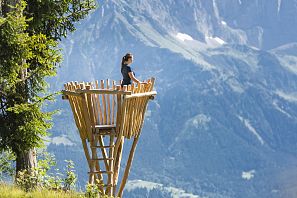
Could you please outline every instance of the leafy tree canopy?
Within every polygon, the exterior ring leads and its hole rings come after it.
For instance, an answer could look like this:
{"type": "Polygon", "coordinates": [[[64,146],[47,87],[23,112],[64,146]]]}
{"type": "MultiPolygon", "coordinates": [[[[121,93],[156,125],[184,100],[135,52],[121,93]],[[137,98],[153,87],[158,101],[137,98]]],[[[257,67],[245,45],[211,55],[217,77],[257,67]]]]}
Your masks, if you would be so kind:
{"type": "Polygon", "coordinates": [[[60,51],[57,47],[58,41],[67,36],[67,33],[75,30],[74,23],[85,17],[95,6],[95,2],[90,0],[23,0],[7,13],[1,13],[5,16],[0,16],[0,150],[5,150],[10,149],[16,154],[28,151],[30,149],[42,145],[42,136],[46,136],[46,131],[51,125],[49,121],[51,117],[52,113],[41,112],[41,107],[44,101],[52,97],[46,93],[47,83],[44,78],[56,75],[58,65],[61,61],[61,55],[60,51]]]}

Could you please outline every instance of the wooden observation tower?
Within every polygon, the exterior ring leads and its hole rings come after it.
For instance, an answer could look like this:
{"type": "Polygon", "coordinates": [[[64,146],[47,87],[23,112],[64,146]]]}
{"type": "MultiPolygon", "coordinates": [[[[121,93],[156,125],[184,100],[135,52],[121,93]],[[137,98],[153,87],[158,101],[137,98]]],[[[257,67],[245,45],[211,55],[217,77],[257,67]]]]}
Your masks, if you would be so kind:
{"type": "Polygon", "coordinates": [[[148,102],[157,94],[153,89],[155,79],[152,78],[147,81],[147,84],[134,84],[127,86],[116,85],[116,81],[105,80],[85,83],[69,82],[64,85],[63,98],[68,99],[70,104],[81,139],[86,158],[89,166],[89,183],[98,185],[100,189],[104,194],[122,197],[123,192],[131,166],[136,147],[141,131],[148,102]],[[118,186],[119,171],[121,162],[123,147],[125,139],[133,139],[133,141],[122,179],[118,186]]]}

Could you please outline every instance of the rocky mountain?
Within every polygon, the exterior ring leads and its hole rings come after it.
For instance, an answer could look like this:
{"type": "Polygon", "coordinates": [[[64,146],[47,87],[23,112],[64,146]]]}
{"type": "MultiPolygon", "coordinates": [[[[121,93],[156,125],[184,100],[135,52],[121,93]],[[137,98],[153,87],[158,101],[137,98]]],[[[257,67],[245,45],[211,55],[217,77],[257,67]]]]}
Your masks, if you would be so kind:
{"type": "MultiPolygon", "coordinates": [[[[128,51],[133,52],[135,60],[133,67],[138,78],[144,79],[155,76],[158,96],[149,106],[141,138],[139,142],[130,178],[131,182],[126,191],[127,197],[198,197],[223,198],[294,197],[297,192],[295,177],[297,164],[297,91],[297,44],[294,36],[297,13],[294,0],[277,0],[273,1],[259,0],[186,0],[182,1],[172,0],[109,0],[99,2],[99,8],[87,19],[77,26],[78,30],[62,43],[64,61],[57,77],[50,80],[52,90],[62,89],[63,83],[71,80],[84,81],[99,79],[120,79],[120,59],[128,51]],[[172,191],[184,193],[176,195],[172,191]]],[[[87,166],[83,163],[84,157],[68,103],[58,99],[53,108],[61,108],[60,113],[53,118],[55,123],[48,148],[56,153],[58,159],[72,158],[76,162],[81,184],[84,185],[87,166]]]]}

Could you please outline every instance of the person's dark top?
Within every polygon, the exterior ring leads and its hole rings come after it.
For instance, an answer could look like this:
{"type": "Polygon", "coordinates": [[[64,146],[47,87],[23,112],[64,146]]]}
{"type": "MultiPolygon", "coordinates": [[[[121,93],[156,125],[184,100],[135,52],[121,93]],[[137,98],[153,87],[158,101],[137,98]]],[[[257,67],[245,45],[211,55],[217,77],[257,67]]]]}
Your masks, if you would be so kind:
{"type": "Polygon", "coordinates": [[[122,85],[127,85],[131,84],[131,79],[128,74],[130,72],[132,72],[131,67],[126,64],[123,64],[121,68],[121,72],[123,77],[123,80],[122,85]]]}

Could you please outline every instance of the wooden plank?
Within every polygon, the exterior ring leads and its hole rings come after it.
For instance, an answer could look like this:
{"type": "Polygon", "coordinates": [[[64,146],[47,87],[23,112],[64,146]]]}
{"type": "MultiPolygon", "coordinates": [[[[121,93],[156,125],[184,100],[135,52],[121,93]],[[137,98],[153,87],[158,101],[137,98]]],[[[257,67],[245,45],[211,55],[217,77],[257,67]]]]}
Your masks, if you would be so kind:
{"type": "MultiPolygon", "coordinates": [[[[75,111],[77,115],[77,117],[79,124],[78,131],[79,129],[81,136],[82,134],[83,139],[86,139],[88,137],[87,134],[87,133],[84,126],[85,124],[85,122],[82,116],[82,112],[80,104],[81,96],[77,96],[79,97],[70,97],[73,102],[73,103],[75,107],[75,111]]],[[[69,86],[71,86],[70,90],[75,90],[77,86],[78,85],[74,83],[74,84],[69,83],[69,86]]]]}
{"type": "Polygon", "coordinates": [[[80,94],[76,92],[67,90],[62,90],[62,93],[67,96],[67,95],[74,96],[79,96],[80,94]]]}
{"type": "MultiPolygon", "coordinates": [[[[136,122],[139,114],[140,108],[140,100],[137,99],[139,98],[134,98],[134,104],[135,106],[134,111],[133,126],[132,133],[133,135],[136,129],[137,125],[137,123],[136,122]]],[[[142,91],[141,89],[141,85],[142,84],[138,83],[136,88],[134,92],[136,94],[141,92],[142,91]]]]}
{"type": "Polygon", "coordinates": [[[131,113],[130,115],[132,105],[134,105],[131,102],[131,100],[127,100],[126,98],[126,110],[124,115],[125,119],[124,131],[123,135],[127,138],[128,138],[129,131],[129,127],[131,122],[130,117],[131,113]]]}
{"type": "MultiPolygon", "coordinates": [[[[87,103],[89,115],[90,116],[90,120],[92,128],[93,129],[95,128],[96,122],[94,112],[94,108],[92,100],[92,98],[91,94],[88,94],[87,92],[86,97],[87,103]]],[[[86,89],[89,90],[91,89],[91,86],[90,85],[86,85],[86,89]]]]}
{"type": "Polygon", "coordinates": [[[112,135],[117,135],[115,131],[113,130],[96,130],[95,133],[96,135],[100,135],[102,136],[109,135],[107,136],[112,135]]]}
{"type": "Polygon", "coordinates": [[[107,125],[95,125],[95,128],[102,129],[102,130],[107,129],[111,129],[116,128],[116,125],[114,124],[111,124],[107,125]]]}
{"type": "MultiPolygon", "coordinates": [[[[109,147],[110,145],[109,154],[109,158],[112,158],[113,160],[113,156],[114,140],[114,135],[112,135],[110,136],[109,147]]],[[[107,184],[113,184],[113,176],[111,173],[109,176],[108,174],[107,184]]],[[[110,187],[109,186],[106,190],[106,194],[110,196],[112,195],[112,188],[110,187]]],[[[115,171],[113,169],[113,161],[109,161],[109,169],[107,170],[111,171],[115,171]]]]}
{"type": "MultiPolygon", "coordinates": [[[[111,90],[113,89],[108,90],[103,88],[99,89],[97,89],[87,90],[83,89],[79,90],[81,89],[76,90],[75,94],[76,93],[82,93],[97,94],[117,94],[126,95],[130,95],[133,93],[130,91],[123,91],[111,90]]],[[[73,92],[69,92],[70,94],[73,92]]]]}
{"type": "Polygon", "coordinates": [[[129,105],[127,108],[128,108],[127,117],[126,133],[126,136],[129,140],[131,137],[131,129],[133,121],[132,118],[134,106],[133,102],[135,101],[131,100],[125,99],[128,100],[130,104],[129,105]]]}
{"type": "MultiPolygon", "coordinates": [[[[102,109],[100,103],[100,95],[98,94],[96,94],[96,101],[97,107],[99,114],[99,120],[98,124],[101,124],[102,126],[103,122],[103,114],[102,109]]],[[[99,84],[98,81],[95,81],[95,84],[97,90],[99,88],[99,84]]]]}
{"type": "Polygon", "coordinates": [[[128,159],[124,173],[120,186],[117,196],[120,197],[122,197],[123,191],[126,184],[126,180],[127,181],[131,166],[134,156],[135,150],[137,145],[138,139],[138,137],[135,137],[131,148],[130,151],[129,157],[128,159]]]}
{"type": "Polygon", "coordinates": [[[110,145],[112,146],[108,145],[104,146],[96,145],[97,146],[93,146],[91,147],[98,148],[113,148],[114,146],[115,145],[110,145]]]}
{"type": "MultiPolygon", "coordinates": [[[[117,101],[117,107],[116,122],[116,133],[119,134],[121,125],[122,125],[122,118],[121,114],[122,104],[122,95],[116,95],[117,101]]],[[[117,90],[121,90],[121,86],[119,85],[117,85],[116,88],[117,90]]]]}
{"type": "Polygon", "coordinates": [[[149,91],[151,92],[137,93],[129,95],[127,95],[128,100],[129,99],[131,98],[135,98],[144,97],[153,96],[157,95],[157,92],[155,91],[149,91]]]}
{"type": "MultiPolygon", "coordinates": [[[[104,142],[103,139],[101,135],[98,136],[99,144],[101,147],[100,149],[103,157],[105,159],[109,158],[107,156],[106,148],[105,150],[104,146],[104,142]]],[[[104,160],[104,163],[107,170],[109,169],[109,164],[107,160],[104,160]]]]}
{"type": "MultiPolygon", "coordinates": [[[[92,159],[94,159],[98,158],[97,151],[97,149],[93,147],[96,145],[97,145],[98,139],[97,137],[92,134],[92,138],[90,142],[90,144],[92,155],[92,159]]],[[[100,166],[99,161],[93,160],[91,160],[93,168],[89,170],[92,171],[99,171],[101,170],[100,166]]],[[[103,179],[103,175],[100,173],[98,173],[97,176],[99,179],[103,179]]]]}
{"type": "MultiPolygon", "coordinates": [[[[148,98],[146,97],[140,97],[142,98],[138,98],[139,102],[139,107],[138,116],[136,120],[136,129],[134,133],[134,136],[137,136],[140,132],[140,127],[139,129],[141,121],[144,119],[143,115],[144,115],[143,113],[145,112],[144,105],[147,99],[148,101],[148,98]]],[[[141,88],[143,93],[144,92],[146,91],[145,88],[144,84],[141,88]]]]}
{"type": "Polygon", "coordinates": [[[152,85],[150,91],[152,91],[154,87],[155,82],[155,78],[153,77],[152,76],[151,81],[152,85]]]}
{"type": "MultiPolygon", "coordinates": [[[[135,135],[137,132],[139,119],[142,119],[140,118],[142,107],[142,98],[133,98],[136,100],[135,103],[135,115],[136,113],[134,121],[133,135],[135,135]]],[[[142,83],[140,86],[139,84],[139,89],[137,94],[143,93],[145,90],[144,91],[144,86],[142,83]]]]}
{"type": "MultiPolygon", "coordinates": [[[[78,129],[82,139],[86,139],[87,137],[86,131],[83,130],[83,124],[84,120],[81,117],[81,112],[79,108],[79,105],[77,101],[81,96],[69,96],[69,103],[70,101],[73,105],[73,110],[72,108],[73,113],[76,117],[76,121],[78,129]]],[[[75,90],[75,86],[74,82],[69,82],[67,86],[68,86],[68,90],[75,90]]]]}
{"type": "Polygon", "coordinates": [[[114,161],[114,174],[113,181],[114,185],[116,185],[118,181],[119,172],[122,156],[123,147],[124,143],[124,137],[122,136],[117,138],[117,142],[119,142],[119,147],[115,146],[114,155],[115,160],[114,161]]]}
{"type": "MultiPolygon", "coordinates": [[[[142,107],[140,107],[142,110],[142,112],[140,116],[138,117],[141,118],[137,123],[136,131],[134,132],[134,136],[138,135],[139,136],[144,122],[144,118],[148,103],[148,99],[147,98],[143,98],[142,105],[142,107]]],[[[155,78],[151,78],[148,82],[149,86],[148,85],[145,89],[146,92],[150,91],[150,93],[153,89],[154,84],[155,82],[155,78]]]]}
{"type": "MultiPolygon", "coordinates": [[[[95,125],[99,124],[99,114],[98,103],[97,105],[98,99],[97,94],[89,94],[91,95],[92,107],[93,105],[94,118],[93,118],[95,125]]],[[[92,82],[91,89],[91,90],[96,88],[95,85],[96,87],[96,82],[92,82]]]]}
{"type": "Polygon", "coordinates": [[[91,159],[89,160],[95,161],[99,161],[108,160],[113,161],[115,159],[113,158],[94,158],[96,159],[91,159]]]}
{"type": "MultiPolygon", "coordinates": [[[[78,114],[77,113],[75,104],[74,99],[74,98],[70,96],[68,99],[69,99],[69,103],[72,110],[75,122],[78,129],[82,128],[80,126],[80,122],[78,118],[78,114]]],[[[64,84],[65,91],[66,90],[71,89],[70,84],[64,84]]],[[[81,139],[84,139],[84,137],[83,133],[81,133],[80,129],[79,132],[81,139]]]]}
{"type": "MultiPolygon", "coordinates": [[[[112,94],[112,117],[111,124],[114,124],[115,122],[115,109],[116,111],[115,106],[116,108],[115,94],[112,94]]],[[[113,81],[113,85],[112,86],[113,90],[116,90],[116,81],[113,81]]]]}
{"type": "MultiPolygon", "coordinates": [[[[106,105],[105,94],[100,95],[102,96],[102,104],[104,112],[103,115],[103,124],[107,124],[107,110],[106,105]]],[[[101,85],[101,89],[104,89],[104,80],[99,81],[102,83],[100,83],[101,85]]]]}
{"type": "Polygon", "coordinates": [[[90,140],[92,136],[91,122],[90,117],[88,110],[86,97],[84,93],[82,96],[82,105],[83,117],[85,121],[86,125],[87,135],[88,133],[88,139],[90,140]]]}
{"type": "MultiPolygon", "coordinates": [[[[79,119],[81,123],[81,130],[83,131],[84,135],[84,137],[88,139],[89,140],[88,136],[86,123],[83,115],[82,97],[82,95],[79,97],[75,97],[75,99],[77,110],[79,117],[79,119]]],[[[75,89],[80,88],[80,84],[76,83],[75,84],[75,89]]]]}
{"type": "MultiPolygon", "coordinates": [[[[107,105],[107,124],[111,124],[111,113],[110,98],[110,94],[108,94],[106,95],[107,105]]],[[[107,79],[106,84],[106,89],[108,90],[110,88],[109,79],[107,79]]]]}
{"type": "Polygon", "coordinates": [[[130,99],[132,104],[133,104],[133,107],[131,109],[130,115],[131,114],[130,118],[131,122],[130,120],[129,134],[128,135],[130,139],[133,134],[133,130],[135,125],[135,121],[134,121],[136,118],[137,104],[136,105],[137,100],[135,98],[131,98],[133,99],[130,99]]]}
{"type": "Polygon", "coordinates": [[[88,174],[111,174],[114,172],[112,171],[89,171],[88,174]]]}
{"type": "Polygon", "coordinates": [[[145,102],[143,106],[143,111],[142,112],[141,119],[138,123],[137,130],[136,132],[138,133],[134,136],[139,136],[144,122],[144,118],[147,106],[149,100],[147,100],[149,99],[145,100],[145,102]]]}

